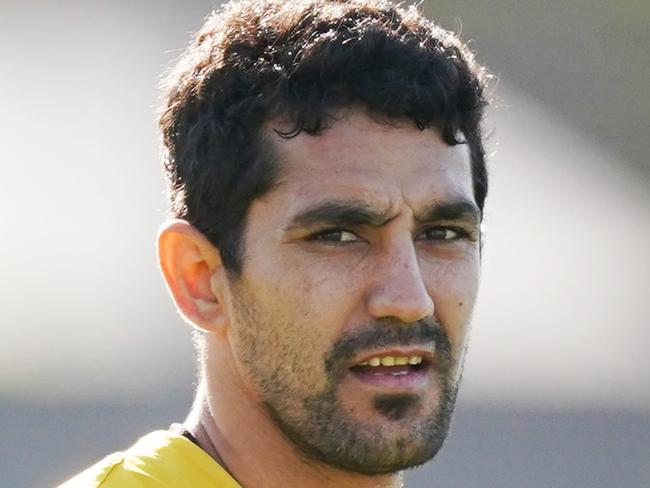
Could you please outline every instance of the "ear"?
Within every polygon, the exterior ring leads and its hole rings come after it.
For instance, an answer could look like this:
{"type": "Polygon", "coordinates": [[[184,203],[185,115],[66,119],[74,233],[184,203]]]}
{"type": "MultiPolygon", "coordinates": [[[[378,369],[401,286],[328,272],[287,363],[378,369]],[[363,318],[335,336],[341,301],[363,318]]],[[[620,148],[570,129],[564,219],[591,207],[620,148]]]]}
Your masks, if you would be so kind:
{"type": "Polygon", "coordinates": [[[228,285],[224,268],[218,251],[204,235],[187,222],[182,220],[173,220],[163,224],[159,232],[157,246],[159,264],[168,288],[178,309],[184,318],[199,329],[213,333],[223,332],[227,327],[229,321],[224,303],[224,295],[228,285]]]}

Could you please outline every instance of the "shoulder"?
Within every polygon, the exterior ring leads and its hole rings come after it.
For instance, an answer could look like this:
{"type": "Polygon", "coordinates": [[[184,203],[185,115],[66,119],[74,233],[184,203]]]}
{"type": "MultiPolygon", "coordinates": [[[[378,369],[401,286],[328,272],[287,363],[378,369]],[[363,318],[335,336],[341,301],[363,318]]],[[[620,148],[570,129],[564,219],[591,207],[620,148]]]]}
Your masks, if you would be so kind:
{"type": "MultiPolygon", "coordinates": [[[[59,488],[92,488],[118,486],[108,479],[113,474],[113,482],[118,478],[124,478],[117,473],[123,469],[124,453],[117,452],[107,456],[99,462],[80,473],[58,487],[59,488]]],[[[121,483],[121,486],[127,487],[131,485],[121,483]]]]}
{"type": "Polygon", "coordinates": [[[240,488],[238,484],[210,457],[202,450],[187,439],[179,435],[165,431],[155,431],[141,438],[128,450],[111,454],[63,484],[57,488],[186,488],[212,487],[217,488],[240,488]]]}

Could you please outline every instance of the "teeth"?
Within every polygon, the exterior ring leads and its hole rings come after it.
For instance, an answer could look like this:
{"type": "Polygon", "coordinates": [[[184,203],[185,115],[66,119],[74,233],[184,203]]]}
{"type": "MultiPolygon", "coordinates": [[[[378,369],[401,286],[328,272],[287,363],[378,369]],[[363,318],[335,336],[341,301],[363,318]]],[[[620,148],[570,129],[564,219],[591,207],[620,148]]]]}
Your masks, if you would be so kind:
{"type": "Polygon", "coordinates": [[[391,356],[386,356],[382,358],[381,361],[382,366],[394,366],[395,364],[395,358],[391,356]]]}
{"type": "Polygon", "coordinates": [[[383,357],[374,357],[365,362],[358,364],[361,366],[366,366],[377,367],[381,365],[384,366],[394,366],[413,365],[417,365],[422,363],[422,356],[408,356],[410,357],[402,356],[398,357],[390,356],[385,356],[383,357]]]}
{"type": "Polygon", "coordinates": [[[398,371],[390,374],[393,376],[397,376],[406,375],[409,373],[406,371],[398,371]]]}

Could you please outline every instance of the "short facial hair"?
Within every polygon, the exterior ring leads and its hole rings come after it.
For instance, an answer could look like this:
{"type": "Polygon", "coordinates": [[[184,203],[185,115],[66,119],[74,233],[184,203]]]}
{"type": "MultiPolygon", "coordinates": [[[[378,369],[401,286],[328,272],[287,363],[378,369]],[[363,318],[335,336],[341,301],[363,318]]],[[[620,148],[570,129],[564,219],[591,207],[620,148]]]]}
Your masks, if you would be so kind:
{"type": "Polygon", "coordinates": [[[339,338],[325,358],[324,366],[327,377],[326,387],[319,391],[308,395],[282,380],[287,374],[280,367],[268,369],[270,365],[256,366],[254,352],[264,347],[254,329],[273,325],[260,318],[260,314],[240,296],[235,296],[235,304],[241,319],[239,325],[242,331],[242,345],[252,350],[245,361],[258,388],[262,403],[269,415],[284,435],[308,458],[343,470],[368,475],[378,475],[392,473],[423,464],[433,458],[442,446],[448,432],[457,395],[458,381],[452,377],[453,361],[450,342],[444,328],[434,319],[427,319],[408,324],[389,319],[376,321],[354,329],[339,338]],[[349,361],[363,350],[411,346],[435,347],[435,362],[431,366],[440,386],[438,407],[428,415],[413,417],[410,413],[420,410],[418,395],[376,395],[373,408],[385,418],[387,423],[398,422],[407,428],[407,435],[388,437],[385,425],[371,426],[353,419],[338,398],[338,389],[348,371],[349,361]]]}

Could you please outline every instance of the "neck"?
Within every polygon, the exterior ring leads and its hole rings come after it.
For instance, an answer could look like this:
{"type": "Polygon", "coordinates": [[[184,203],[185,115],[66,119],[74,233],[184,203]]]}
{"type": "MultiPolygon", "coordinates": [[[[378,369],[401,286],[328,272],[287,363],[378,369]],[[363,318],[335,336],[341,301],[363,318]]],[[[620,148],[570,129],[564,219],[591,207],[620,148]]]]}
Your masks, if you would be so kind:
{"type": "MultiPolygon", "coordinates": [[[[315,488],[335,487],[376,488],[395,488],[403,485],[400,473],[377,476],[370,476],[344,471],[307,458],[282,434],[260,404],[236,384],[221,385],[219,389],[212,389],[211,384],[216,386],[219,375],[213,376],[206,374],[199,387],[193,407],[184,425],[193,434],[202,448],[237,480],[243,488],[262,486],[269,488],[292,486],[307,486],[315,488]],[[213,395],[218,392],[218,399],[213,395]]],[[[221,364],[226,369],[211,369],[223,373],[235,374],[227,365],[221,364]]]]}

